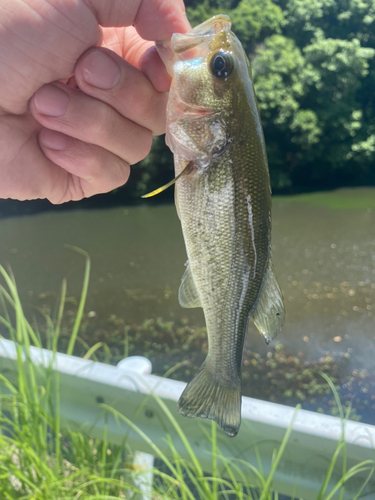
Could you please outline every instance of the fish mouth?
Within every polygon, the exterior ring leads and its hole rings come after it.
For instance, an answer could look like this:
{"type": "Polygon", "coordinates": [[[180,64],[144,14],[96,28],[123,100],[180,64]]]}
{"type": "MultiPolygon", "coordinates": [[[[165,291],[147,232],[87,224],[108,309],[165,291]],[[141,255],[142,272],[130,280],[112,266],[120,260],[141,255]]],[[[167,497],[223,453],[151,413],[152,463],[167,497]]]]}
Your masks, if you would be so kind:
{"type": "Polygon", "coordinates": [[[192,115],[205,116],[210,116],[215,114],[215,112],[211,110],[203,108],[202,108],[195,107],[185,113],[192,115]]]}
{"type": "Polygon", "coordinates": [[[172,36],[171,47],[174,53],[178,55],[195,48],[205,42],[212,40],[216,35],[222,31],[229,31],[231,27],[231,22],[229,17],[225,15],[219,14],[190,30],[188,33],[182,34],[177,33],[172,36]]]}
{"type": "MultiPolygon", "coordinates": [[[[187,102],[176,92],[175,97],[175,99],[179,101],[177,105],[177,107],[181,113],[190,115],[205,116],[211,116],[217,113],[215,111],[208,108],[204,108],[199,106],[196,106],[187,102]]],[[[176,103],[175,101],[174,106],[176,103]]]]}

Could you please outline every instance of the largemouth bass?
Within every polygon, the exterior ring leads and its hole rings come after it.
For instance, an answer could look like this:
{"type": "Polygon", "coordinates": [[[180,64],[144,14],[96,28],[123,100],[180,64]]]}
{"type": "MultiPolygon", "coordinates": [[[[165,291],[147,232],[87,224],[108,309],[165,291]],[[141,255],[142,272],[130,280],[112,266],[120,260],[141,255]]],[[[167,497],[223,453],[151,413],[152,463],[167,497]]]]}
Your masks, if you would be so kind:
{"type": "Polygon", "coordinates": [[[239,41],[230,28],[231,24],[229,17],[220,15],[213,18],[184,34],[174,34],[169,47],[159,47],[160,54],[169,67],[173,64],[173,77],[167,109],[167,143],[174,154],[176,179],[176,205],[182,228],[188,259],[179,292],[179,301],[182,307],[202,307],[207,325],[209,351],[206,359],[191,382],[186,387],[178,403],[179,412],[188,417],[200,417],[215,420],[228,436],[235,436],[240,428],[241,416],[241,367],[244,343],[249,320],[253,321],[267,343],[276,336],[284,321],[284,309],[282,295],[274,273],[271,258],[271,192],[264,138],[252,82],[249,62],[239,41]]]}

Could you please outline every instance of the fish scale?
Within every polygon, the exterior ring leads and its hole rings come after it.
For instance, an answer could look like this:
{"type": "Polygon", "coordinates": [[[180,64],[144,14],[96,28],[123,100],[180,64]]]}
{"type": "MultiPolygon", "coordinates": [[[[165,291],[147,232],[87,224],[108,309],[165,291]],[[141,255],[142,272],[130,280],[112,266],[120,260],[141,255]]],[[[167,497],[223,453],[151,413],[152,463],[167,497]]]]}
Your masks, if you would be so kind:
{"type": "Polygon", "coordinates": [[[178,403],[179,412],[188,417],[199,417],[214,419],[229,436],[234,437],[239,431],[241,419],[241,366],[244,343],[249,319],[253,321],[268,343],[280,330],[284,321],[284,308],[281,292],[274,274],[271,257],[271,199],[269,175],[263,135],[251,77],[250,66],[240,43],[230,28],[230,19],[225,16],[216,16],[183,35],[175,34],[169,45],[159,46],[159,53],[167,65],[173,59],[173,76],[167,109],[167,143],[174,153],[176,180],[176,205],[182,228],[188,259],[187,267],[179,291],[180,304],[184,307],[202,307],[206,322],[209,348],[207,357],[195,376],[185,389],[178,403]]]}

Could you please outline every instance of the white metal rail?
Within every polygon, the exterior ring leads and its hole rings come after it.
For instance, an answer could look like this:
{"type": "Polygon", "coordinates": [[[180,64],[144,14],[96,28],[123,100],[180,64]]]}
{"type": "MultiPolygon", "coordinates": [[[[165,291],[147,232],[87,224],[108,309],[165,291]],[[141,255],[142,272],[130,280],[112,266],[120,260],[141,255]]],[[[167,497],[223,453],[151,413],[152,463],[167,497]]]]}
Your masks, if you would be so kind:
{"type": "MultiPolygon", "coordinates": [[[[117,410],[136,424],[166,455],[170,454],[165,437],[166,431],[170,434],[177,450],[183,458],[188,458],[188,454],[174,429],[153,397],[149,397],[140,413],[134,418],[145,398],[153,393],[161,398],[171,411],[186,435],[204,470],[210,472],[212,465],[211,446],[204,434],[203,427],[210,433],[210,422],[187,419],[179,415],[176,408],[176,403],[186,383],[161,378],[150,374],[152,365],[146,358],[132,357],[124,360],[116,367],[58,353],[54,361],[54,369],[59,372],[62,419],[72,428],[82,428],[98,439],[103,435],[103,427],[107,425],[109,442],[120,443],[126,435],[132,449],[145,453],[153,453],[147,443],[124,423],[119,424],[111,415],[105,414],[100,406],[103,402],[117,410]]],[[[342,425],[340,419],[307,411],[300,410],[295,419],[292,433],[273,480],[273,487],[278,492],[307,500],[316,500],[330,461],[341,435],[342,425]]],[[[270,471],[273,451],[280,443],[292,420],[295,409],[281,405],[244,397],[242,405],[242,425],[239,434],[231,439],[218,430],[218,446],[225,458],[240,459],[257,466],[255,447],[259,448],[264,474],[270,471]]],[[[375,459],[375,426],[348,421],[345,426],[345,434],[348,468],[363,460],[375,459]]],[[[17,373],[15,345],[11,341],[0,340],[0,372],[11,380],[15,379],[17,373]]],[[[52,352],[31,347],[31,357],[34,364],[41,367],[50,365],[52,361],[52,352]]],[[[353,500],[363,482],[365,476],[356,476],[346,484],[343,500],[353,500]]],[[[360,498],[368,500],[375,500],[375,477],[368,482],[360,498]]],[[[333,487],[341,477],[340,462],[334,474],[328,489],[333,487]]],[[[237,465],[246,474],[250,474],[249,470],[238,461],[237,465]]],[[[332,500],[340,497],[336,495],[332,500]]],[[[45,371],[41,370],[42,377],[45,371]]]]}

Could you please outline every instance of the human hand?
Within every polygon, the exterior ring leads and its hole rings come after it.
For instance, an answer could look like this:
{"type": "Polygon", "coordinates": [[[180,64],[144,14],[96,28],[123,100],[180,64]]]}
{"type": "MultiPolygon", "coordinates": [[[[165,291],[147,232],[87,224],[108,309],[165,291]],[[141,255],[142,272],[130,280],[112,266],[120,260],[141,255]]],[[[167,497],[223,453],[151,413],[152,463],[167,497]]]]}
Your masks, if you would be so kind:
{"type": "Polygon", "coordinates": [[[56,204],[108,191],[126,182],[132,164],[144,158],[150,151],[152,134],[164,133],[166,93],[169,87],[169,79],[151,41],[167,39],[175,32],[183,32],[190,28],[180,0],[48,0],[3,0],[0,15],[0,97],[0,197],[19,199],[46,198],[56,204]],[[69,79],[73,74],[79,88],[73,88],[69,79]]]}

